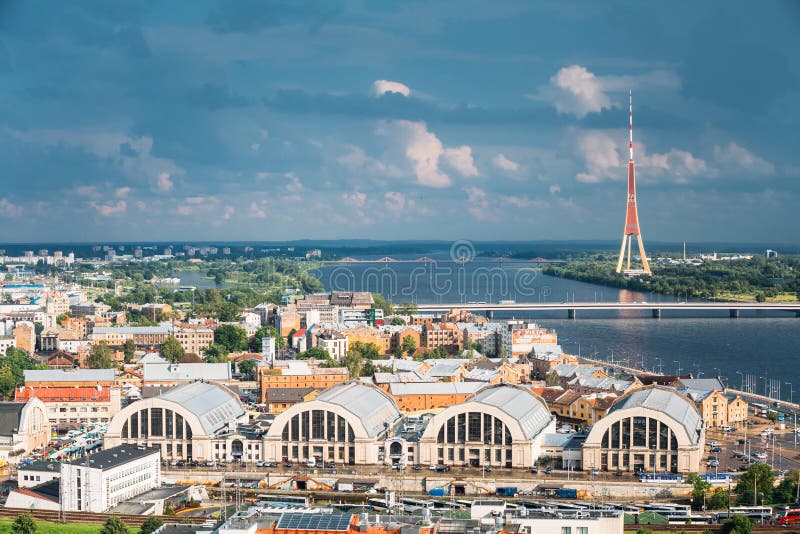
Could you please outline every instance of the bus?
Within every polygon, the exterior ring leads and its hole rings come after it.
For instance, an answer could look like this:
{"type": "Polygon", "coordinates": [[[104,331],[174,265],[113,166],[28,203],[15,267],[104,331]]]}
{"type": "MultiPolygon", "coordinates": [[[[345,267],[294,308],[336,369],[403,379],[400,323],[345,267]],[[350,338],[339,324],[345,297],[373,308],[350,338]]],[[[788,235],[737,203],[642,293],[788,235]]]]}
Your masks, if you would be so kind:
{"type": "Polygon", "coordinates": [[[727,473],[710,473],[700,475],[700,478],[708,482],[713,486],[718,485],[724,485],[733,483],[733,478],[731,474],[727,473]]]}
{"type": "Polygon", "coordinates": [[[752,408],[754,414],[759,415],[763,417],[767,417],[768,413],[768,407],[766,404],[758,403],[751,403],[750,405],[752,408]]]}
{"type": "Polygon", "coordinates": [[[435,502],[431,500],[424,500],[409,498],[404,498],[400,500],[402,504],[408,507],[414,507],[432,509],[435,507],[435,502]]]}
{"type": "Polygon", "coordinates": [[[640,483],[672,484],[679,484],[684,483],[684,476],[679,474],[663,473],[641,473],[639,476],[640,483]]]}
{"type": "Polygon", "coordinates": [[[682,504],[670,503],[653,503],[639,505],[644,511],[657,513],[665,517],[670,521],[685,521],[691,517],[691,506],[682,504]]]}

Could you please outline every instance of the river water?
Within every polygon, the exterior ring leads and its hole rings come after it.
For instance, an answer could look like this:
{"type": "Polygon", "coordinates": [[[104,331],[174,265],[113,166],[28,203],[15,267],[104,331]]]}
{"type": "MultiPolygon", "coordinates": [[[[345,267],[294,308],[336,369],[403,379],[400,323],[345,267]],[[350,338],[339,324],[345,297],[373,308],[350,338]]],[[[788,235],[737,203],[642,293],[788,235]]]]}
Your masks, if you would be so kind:
{"type": "MultiPolygon", "coordinates": [[[[632,366],[670,373],[679,372],[707,377],[720,374],[734,388],[749,380],[760,393],[765,393],[765,378],[772,379],[772,394],[788,400],[793,386],[799,389],[793,400],[800,398],[800,366],[798,360],[798,345],[800,341],[800,319],[785,313],[742,312],[740,319],[730,319],[726,311],[664,311],[661,319],[651,319],[649,311],[597,312],[580,311],[577,320],[565,319],[565,312],[538,312],[494,313],[495,320],[516,317],[536,320],[540,324],[557,330],[561,344],[571,352],[602,359],[626,362],[632,366]],[[774,390],[780,384],[780,393],[774,390]]],[[[356,263],[328,265],[312,273],[320,279],[327,290],[375,291],[394,302],[441,303],[493,302],[506,299],[521,302],[646,302],[675,301],[672,297],[634,292],[557,278],[544,275],[535,263],[482,261],[454,262],[446,258],[427,262],[356,263]]]]}

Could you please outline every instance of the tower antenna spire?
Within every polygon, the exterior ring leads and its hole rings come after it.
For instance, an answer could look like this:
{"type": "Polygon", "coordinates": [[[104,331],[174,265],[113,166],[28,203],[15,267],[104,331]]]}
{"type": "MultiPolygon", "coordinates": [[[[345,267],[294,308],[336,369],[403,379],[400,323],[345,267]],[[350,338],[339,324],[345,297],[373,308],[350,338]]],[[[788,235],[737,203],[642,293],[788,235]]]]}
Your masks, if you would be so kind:
{"type": "Polygon", "coordinates": [[[629,90],[629,152],[628,175],[628,192],[625,224],[618,262],[616,269],[617,274],[623,272],[623,264],[627,267],[624,271],[626,275],[636,276],[641,275],[650,275],[651,271],[644,248],[640,230],[636,197],[636,188],[635,169],[633,151],[632,90],[629,90]],[[634,235],[637,239],[642,269],[631,269],[632,256],[631,248],[634,235]]]}
{"type": "Polygon", "coordinates": [[[632,109],[632,90],[629,90],[629,145],[630,161],[633,161],[633,132],[632,109]]]}

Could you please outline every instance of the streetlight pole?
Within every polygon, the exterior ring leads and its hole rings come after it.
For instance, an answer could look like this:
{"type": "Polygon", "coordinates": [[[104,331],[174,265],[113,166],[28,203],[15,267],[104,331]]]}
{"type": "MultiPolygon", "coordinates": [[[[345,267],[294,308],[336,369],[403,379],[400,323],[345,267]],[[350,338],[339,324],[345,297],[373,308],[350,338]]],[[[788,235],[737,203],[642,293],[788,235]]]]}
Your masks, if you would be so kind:
{"type": "Polygon", "coordinates": [[[791,382],[785,382],[786,384],[790,386],[790,404],[793,404],[793,386],[791,382]]]}
{"type": "Polygon", "coordinates": [[[681,374],[681,369],[680,362],[674,359],[673,364],[674,362],[677,366],[677,375],[680,376],[681,374]]]}
{"type": "Polygon", "coordinates": [[[765,377],[759,377],[759,379],[763,379],[765,382],[765,397],[769,397],[768,386],[767,387],[768,381],[769,380],[765,377]]]}
{"type": "Polygon", "coordinates": [[[738,370],[735,373],[741,376],[740,387],[741,391],[744,391],[744,373],[738,370]]]}
{"type": "Polygon", "coordinates": [[[662,359],[659,357],[655,357],[655,358],[658,362],[659,373],[660,375],[663,374],[662,370],[663,368],[662,363],[662,359]]]}

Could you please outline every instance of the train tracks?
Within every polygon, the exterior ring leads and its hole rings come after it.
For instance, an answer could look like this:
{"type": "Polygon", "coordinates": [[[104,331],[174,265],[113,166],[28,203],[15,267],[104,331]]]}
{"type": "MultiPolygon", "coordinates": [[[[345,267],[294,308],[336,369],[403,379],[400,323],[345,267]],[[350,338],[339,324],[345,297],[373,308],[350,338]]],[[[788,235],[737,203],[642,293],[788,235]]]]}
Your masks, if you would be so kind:
{"type": "MultiPolygon", "coordinates": [[[[84,512],[63,512],[52,510],[43,510],[0,507],[0,519],[14,519],[19,515],[25,513],[32,515],[35,519],[47,522],[60,523],[104,524],[111,516],[119,518],[129,526],[138,527],[148,518],[154,516],[140,515],[103,514],[84,512]]],[[[205,522],[206,518],[179,516],[163,516],[158,516],[166,523],[182,523],[201,524],[205,522]]]]}

